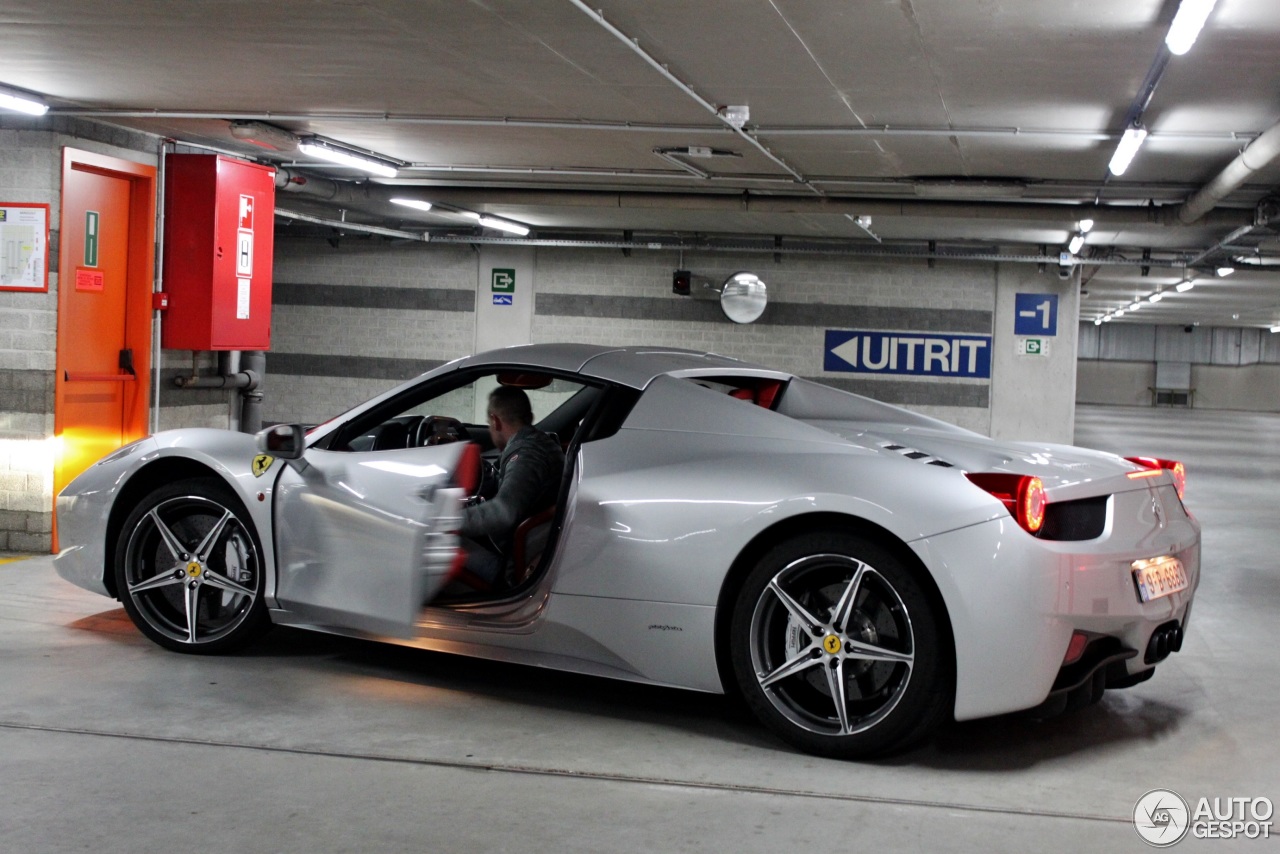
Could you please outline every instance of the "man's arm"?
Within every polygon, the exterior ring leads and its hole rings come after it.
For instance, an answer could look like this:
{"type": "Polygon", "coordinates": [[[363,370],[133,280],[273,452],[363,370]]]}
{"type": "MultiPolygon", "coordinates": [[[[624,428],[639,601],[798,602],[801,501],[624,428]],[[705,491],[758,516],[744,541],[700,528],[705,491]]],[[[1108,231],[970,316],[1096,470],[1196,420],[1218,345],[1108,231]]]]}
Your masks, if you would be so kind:
{"type": "Polygon", "coordinates": [[[465,536],[474,538],[487,536],[500,543],[510,536],[518,522],[539,509],[533,506],[542,490],[539,467],[529,452],[525,451],[509,462],[496,495],[483,503],[464,509],[461,533],[465,536]]]}

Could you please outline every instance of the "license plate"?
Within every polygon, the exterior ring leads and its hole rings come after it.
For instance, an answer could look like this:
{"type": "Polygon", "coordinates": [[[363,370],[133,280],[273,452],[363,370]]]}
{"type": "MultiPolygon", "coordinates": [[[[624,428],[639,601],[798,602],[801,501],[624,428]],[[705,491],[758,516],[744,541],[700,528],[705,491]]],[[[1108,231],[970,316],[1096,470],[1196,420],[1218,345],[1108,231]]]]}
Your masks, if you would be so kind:
{"type": "Polygon", "coordinates": [[[1172,556],[1162,556],[1157,558],[1133,561],[1132,569],[1139,600],[1144,603],[1167,596],[1185,589],[1189,586],[1188,576],[1180,560],[1172,556]]]}

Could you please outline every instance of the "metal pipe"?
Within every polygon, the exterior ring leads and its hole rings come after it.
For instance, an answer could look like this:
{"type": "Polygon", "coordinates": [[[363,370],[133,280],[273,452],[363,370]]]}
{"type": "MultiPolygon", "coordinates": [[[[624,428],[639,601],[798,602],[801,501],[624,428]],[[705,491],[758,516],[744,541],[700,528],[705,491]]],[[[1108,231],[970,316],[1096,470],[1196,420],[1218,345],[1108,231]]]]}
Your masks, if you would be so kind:
{"type": "Polygon", "coordinates": [[[241,373],[246,374],[254,379],[254,384],[241,391],[242,403],[240,421],[240,432],[254,434],[262,430],[262,404],[264,395],[261,386],[266,374],[266,355],[264,351],[242,351],[241,360],[244,369],[241,373]]]}
{"type": "Polygon", "coordinates": [[[256,388],[261,378],[250,371],[241,371],[236,373],[211,376],[176,376],[173,381],[175,387],[185,389],[231,389],[250,390],[256,388]]]}
{"type": "Polygon", "coordinates": [[[688,173],[700,179],[710,179],[711,173],[700,169],[677,158],[671,151],[661,148],[654,148],[653,153],[665,161],[674,165],[688,173]]]}
{"type": "MultiPolygon", "coordinates": [[[[702,180],[741,183],[741,182],[782,184],[793,186],[797,183],[794,179],[773,175],[735,173],[709,174],[663,171],[652,169],[635,169],[631,170],[545,167],[502,167],[471,165],[437,165],[411,164],[400,169],[400,173],[420,172],[425,173],[458,173],[547,176],[570,177],[598,177],[687,180],[693,177],[702,180]]],[[[846,179],[821,179],[813,178],[811,183],[827,183],[846,179]]],[[[317,168],[311,164],[299,164],[295,162],[282,165],[287,166],[304,166],[309,170],[317,168]]]]}
{"type": "MultiPolygon", "coordinates": [[[[240,373],[240,351],[218,351],[219,374],[223,376],[230,376],[240,373]]],[[[228,404],[228,429],[235,431],[240,431],[240,419],[241,415],[239,401],[233,398],[228,404]]]]}
{"type": "MultiPolygon", "coordinates": [[[[1073,230],[1084,211],[1081,206],[1040,202],[988,202],[980,203],[913,198],[873,199],[726,193],[681,193],[501,188],[460,188],[436,187],[423,189],[435,203],[469,209],[481,205],[558,206],[619,209],[660,209],[768,213],[819,213],[837,216],[844,214],[890,217],[987,218],[1073,230]]],[[[396,186],[370,183],[352,184],[324,179],[305,179],[305,183],[290,184],[293,173],[283,169],[277,172],[277,185],[285,187],[285,192],[316,198],[348,209],[363,209],[384,217],[392,210],[389,198],[404,190],[396,186]]],[[[1174,205],[1164,207],[1130,206],[1108,206],[1099,210],[1089,207],[1089,215],[1096,220],[1096,228],[1116,228],[1129,225],[1180,226],[1174,205]]],[[[1220,210],[1210,224],[1229,229],[1253,222],[1252,211],[1220,210]]],[[[422,240],[422,235],[385,229],[389,236],[422,240]]],[[[334,222],[298,213],[286,213],[288,217],[329,224],[334,222]]]]}
{"type": "MultiPolygon", "coordinates": [[[[157,199],[156,264],[153,293],[163,292],[163,268],[166,245],[165,240],[165,188],[167,157],[167,140],[161,140],[158,153],[158,165],[156,195],[157,199]]],[[[161,372],[162,351],[161,347],[162,317],[160,310],[152,310],[152,317],[152,410],[150,414],[150,430],[152,434],[159,432],[161,372]]]]}
{"type": "Polygon", "coordinates": [[[374,234],[408,240],[426,242],[432,239],[429,234],[403,231],[376,226],[354,223],[343,220],[332,220],[276,207],[275,212],[276,216],[288,219],[304,221],[351,231],[374,234]]]}
{"type": "Polygon", "coordinates": [[[1153,97],[1156,90],[1163,77],[1170,59],[1171,55],[1167,47],[1162,43],[1140,87],[1125,116],[1124,125],[1126,129],[1134,123],[1140,122],[1153,97]]]}
{"type": "MultiPolygon", "coordinates": [[[[1101,203],[1096,181],[1041,180],[1002,182],[1010,187],[1004,195],[995,195],[995,182],[981,179],[961,180],[937,180],[913,178],[880,178],[819,175],[810,175],[810,184],[862,188],[866,191],[904,196],[958,199],[1023,197],[1032,193],[1039,199],[1072,202],[1101,203]]],[[[412,164],[400,169],[401,173],[427,173],[608,178],[689,181],[733,184],[740,189],[743,184],[779,184],[794,186],[795,180],[779,176],[739,172],[702,175],[692,173],[642,169],[631,170],[546,167],[501,167],[477,165],[438,165],[412,164]]],[[[1180,201],[1197,185],[1181,183],[1126,182],[1121,185],[1110,185],[1111,202],[1126,201],[1146,204],[1150,199],[1180,201]]],[[[295,162],[278,164],[283,169],[305,168],[310,174],[319,169],[340,169],[344,167],[295,162]]]]}
{"type": "Polygon", "coordinates": [[[1189,198],[1178,210],[1178,220],[1184,224],[1194,223],[1215,207],[1229,194],[1244,184],[1251,176],[1270,165],[1280,157],[1280,123],[1276,123],[1252,142],[1212,180],[1189,198]]]}
{"type": "MultiPolygon", "coordinates": [[[[435,235],[432,242],[444,244],[525,246],[548,248],[594,249],[639,249],[656,251],[757,253],[902,259],[972,261],[1058,265],[1059,254],[1022,254],[1002,252],[992,248],[974,250],[952,249],[925,249],[896,245],[860,245],[852,243],[825,243],[796,241],[779,245],[775,240],[698,242],[669,238],[627,240],[500,237],[472,235],[435,235]]],[[[1081,266],[1142,266],[1183,270],[1187,265],[1185,256],[1179,254],[1169,258],[1090,258],[1076,263],[1081,266]]]]}
{"type": "MultiPolygon", "coordinates": [[[[963,180],[937,180],[910,178],[880,178],[815,175],[808,179],[815,185],[848,187],[892,197],[914,196],[955,201],[1033,196],[1037,200],[1067,203],[1102,203],[1096,181],[1037,180],[1033,182],[1006,181],[1007,191],[1002,195],[995,194],[995,182],[981,179],[963,180]]],[[[743,172],[710,174],[705,177],[691,173],[643,169],[630,170],[545,167],[500,167],[476,165],[434,165],[412,164],[401,169],[401,173],[425,173],[647,179],[732,184],[738,190],[745,184],[774,184],[794,186],[795,180],[779,176],[743,172]]],[[[1109,202],[1130,202],[1146,204],[1152,201],[1180,202],[1198,185],[1181,183],[1126,182],[1121,185],[1111,185],[1109,202]]],[[[279,163],[278,168],[295,177],[297,184],[319,181],[328,187],[337,184],[332,179],[311,177],[316,170],[339,169],[344,167],[295,162],[279,163]],[[293,170],[303,168],[310,174],[304,179],[293,170]]],[[[281,186],[277,189],[293,192],[299,191],[297,185],[281,186]]]]}
{"type": "MultiPolygon", "coordinates": [[[[490,117],[455,117],[384,113],[240,113],[174,110],[129,110],[53,108],[48,115],[83,118],[144,118],[243,121],[337,121],[347,123],[409,124],[466,127],[508,127],[522,129],[558,129],[611,132],[670,133],[733,133],[731,126],[717,125],[657,124],[594,120],[574,121],[532,118],[490,117]]],[[[984,127],[962,128],[940,127],[896,127],[889,125],[862,127],[832,126],[756,126],[752,132],[757,136],[794,136],[985,137],[1030,136],[1099,141],[1119,140],[1123,132],[1092,131],[1064,128],[984,127]]],[[[1151,131],[1147,140],[1239,143],[1257,138],[1257,133],[1228,131],[1216,132],[1151,131]]]]}
{"type": "Polygon", "coordinates": [[[1200,263],[1210,256],[1229,247],[1234,241],[1247,236],[1261,225],[1247,225],[1234,230],[1215,244],[1199,253],[1188,261],[1188,266],[1192,267],[1200,263]]]}
{"type": "Polygon", "coordinates": [[[634,52],[656,71],[723,123],[743,140],[754,147],[769,159],[818,196],[824,196],[823,191],[811,184],[807,178],[774,153],[754,136],[731,122],[721,114],[717,106],[709,102],[669,71],[667,66],[640,47],[639,42],[608,22],[600,11],[593,9],[581,0],[570,0],[570,2],[594,20],[621,43],[634,52]]]}

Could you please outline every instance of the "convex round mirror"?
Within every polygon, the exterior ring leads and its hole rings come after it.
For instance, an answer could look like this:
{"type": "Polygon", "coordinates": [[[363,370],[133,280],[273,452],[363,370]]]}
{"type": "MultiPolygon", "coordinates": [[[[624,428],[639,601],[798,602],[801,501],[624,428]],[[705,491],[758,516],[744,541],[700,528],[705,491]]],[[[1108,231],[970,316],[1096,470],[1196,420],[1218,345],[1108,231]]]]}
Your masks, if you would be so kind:
{"type": "Polygon", "coordinates": [[[720,292],[720,303],[725,316],[735,323],[744,324],[752,323],[762,315],[767,303],[767,285],[755,274],[747,272],[739,272],[729,277],[725,282],[720,292]]]}

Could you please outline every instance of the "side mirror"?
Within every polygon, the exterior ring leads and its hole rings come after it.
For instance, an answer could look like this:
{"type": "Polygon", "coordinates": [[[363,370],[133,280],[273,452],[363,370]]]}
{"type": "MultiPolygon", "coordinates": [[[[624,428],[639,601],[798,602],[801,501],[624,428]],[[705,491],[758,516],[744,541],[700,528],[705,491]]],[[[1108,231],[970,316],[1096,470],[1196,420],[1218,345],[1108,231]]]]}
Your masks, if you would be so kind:
{"type": "Polygon", "coordinates": [[[259,451],[284,460],[297,460],[302,458],[305,447],[305,430],[301,424],[280,424],[265,429],[256,434],[257,447],[259,451]]]}

